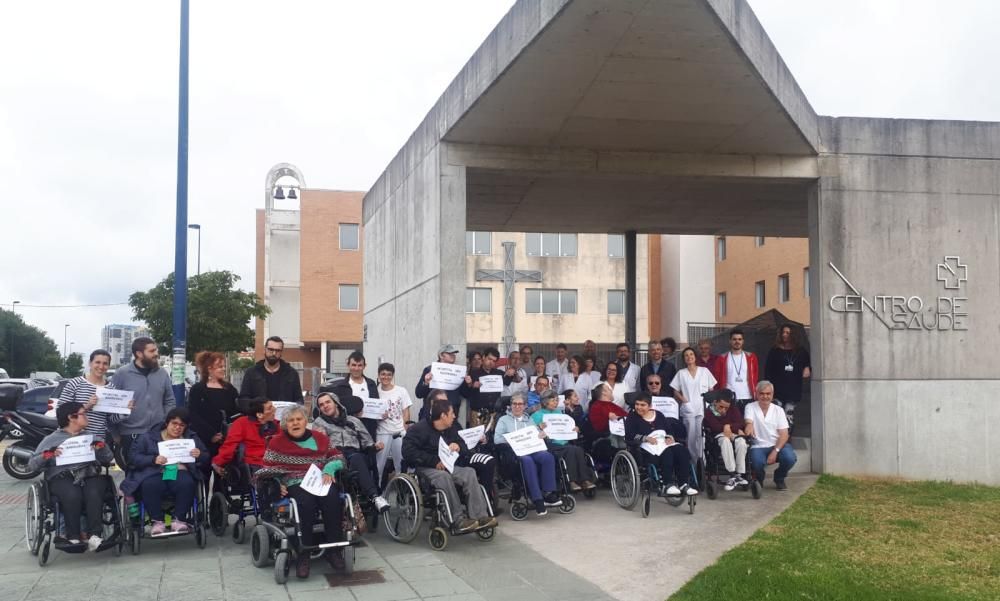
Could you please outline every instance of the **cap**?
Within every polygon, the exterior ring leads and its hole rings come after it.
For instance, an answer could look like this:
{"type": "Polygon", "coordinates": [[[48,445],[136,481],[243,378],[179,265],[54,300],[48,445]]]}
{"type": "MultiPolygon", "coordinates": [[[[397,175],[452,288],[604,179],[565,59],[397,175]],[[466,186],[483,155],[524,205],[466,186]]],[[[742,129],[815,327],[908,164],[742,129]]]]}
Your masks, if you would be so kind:
{"type": "Polygon", "coordinates": [[[458,348],[451,344],[446,344],[439,349],[438,354],[446,353],[451,354],[456,354],[460,352],[458,348]]]}

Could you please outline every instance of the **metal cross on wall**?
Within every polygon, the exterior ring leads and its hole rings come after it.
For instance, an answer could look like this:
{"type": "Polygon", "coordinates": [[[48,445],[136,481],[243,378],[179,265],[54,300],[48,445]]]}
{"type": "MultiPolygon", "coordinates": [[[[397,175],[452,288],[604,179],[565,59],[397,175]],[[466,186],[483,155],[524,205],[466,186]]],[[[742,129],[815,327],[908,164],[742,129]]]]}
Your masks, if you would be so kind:
{"type": "Polygon", "coordinates": [[[520,282],[529,282],[540,283],[542,279],[542,271],[514,270],[514,258],[515,242],[506,240],[502,244],[504,251],[504,268],[500,270],[493,270],[485,269],[476,271],[475,278],[477,282],[503,282],[504,306],[504,331],[501,352],[504,357],[515,349],[514,284],[520,282]]]}

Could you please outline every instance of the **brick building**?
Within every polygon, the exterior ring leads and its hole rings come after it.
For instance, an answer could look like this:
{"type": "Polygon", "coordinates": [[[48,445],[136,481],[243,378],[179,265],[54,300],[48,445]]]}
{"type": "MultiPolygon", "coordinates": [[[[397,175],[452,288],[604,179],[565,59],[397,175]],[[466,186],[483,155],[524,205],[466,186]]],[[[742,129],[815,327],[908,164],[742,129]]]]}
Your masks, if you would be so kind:
{"type": "Polygon", "coordinates": [[[718,323],[741,323],[769,309],[777,309],[789,318],[808,325],[810,321],[808,239],[800,238],[724,236],[715,238],[715,316],[718,323]]]}

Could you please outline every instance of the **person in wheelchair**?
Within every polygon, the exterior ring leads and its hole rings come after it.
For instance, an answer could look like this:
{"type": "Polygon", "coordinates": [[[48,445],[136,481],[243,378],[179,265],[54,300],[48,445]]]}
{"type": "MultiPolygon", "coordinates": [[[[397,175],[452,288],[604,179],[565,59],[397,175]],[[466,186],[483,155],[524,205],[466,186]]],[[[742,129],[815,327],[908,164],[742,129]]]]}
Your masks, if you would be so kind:
{"type": "Polygon", "coordinates": [[[419,476],[444,493],[451,507],[456,508],[451,527],[459,532],[470,532],[478,529],[495,527],[497,523],[490,511],[486,497],[480,494],[479,483],[476,470],[468,466],[471,454],[454,425],[456,417],[454,410],[444,391],[434,390],[427,397],[430,401],[428,418],[420,420],[409,429],[403,440],[403,458],[406,465],[414,468],[419,476]],[[439,443],[442,439],[452,451],[460,454],[453,471],[449,473],[439,456],[439,443]],[[462,505],[457,488],[461,488],[467,499],[467,505],[462,505]]]}
{"type": "MultiPolygon", "coordinates": [[[[527,406],[526,408],[529,415],[538,410],[541,405],[541,396],[545,391],[550,390],[550,381],[548,376],[544,374],[532,376],[533,382],[532,388],[528,393],[526,398],[527,406]]],[[[544,360],[541,356],[539,359],[544,360]]]]}
{"type": "Polygon", "coordinates": [[[176,407],[168,412],[163,423],[135,440],[129,454],[129,468],[121,485],[121,491],[127,497],[135,497],[138,492],[152,521],[151,537],[167,534],[163,504],[164,498],[173,497],[174,511],[170,528],[172,533],[189,533],[192,527],[186,520],[191,512],[197,492],[198,483],[203,479],[203,468],[209,464],[210,457],[203,443],[194,432],[188,429],[190,421],[188,410],[176,407]],[[179,440],[190,439],[194,445],[190,452],[193,462],[169,463],[168,458],[160,453],[159,443],[179,440]]]}
{"type": "Polygon", "coordinates": [[[229,427],[224,440],[217,453],[212,459],[212,468],[221,476],[228,465],[233,462],[241,445],[243,445],[243,462],[253,472],[262,467],[267,438],[276,434],[278,430],[278,424],[274,419],[276,411],[272,401],[264,399],[251,399],[245,403],[246,414],[236,419],[229,427]]]}
{"type": "Polygon", "coordinates": [[[76,545],[85,540],[90,551],[96,551],[103,541],[100,536],[103,530],[102,518],[104,501],[109,491],[108,478],[100,473],[100,466],[109,466],[113,459],[111,452],[100,439],[92,443],[95,452],[96,462],[89,462],[58,465],[56,459],[64,452],[60,446],[69,439],[82,434],[87,426],[87,412],[84,405],[75,401],[60,403],[56,411],[57,422],[60,428],[47,436],[40,442],[29,462],[28,468],[34,471],[44,467],[44,478],[49,488],[50,494],[58,500],[65,520],[65,537],[68,543],[76,545]],[[85,512],[86,516],[88,537],[81,531],[81,517],[85,512]]]}
{"type": "MultiPolygon", "coordinates": [[[[343,525],[343,503],[335,479],[335,474],[345,467],[344,456],[322,429],[309,429],[306,410],[298,405],[287,409],[282,418],[278,434],[271,439],[263,458],[263,467],[255,473],[255,482],[262,488],[266,488],[267,482],[277,482],[281,497],[290,497],[296,502],[301,533],[301,543],[305,548],[314,546],[314,522],[317,512],[321,513],[325,537],[328,543],[340,542],[344,538],[343,525]],[[324,484],[334,484],[325,496],[318,496],[302,488],[301,484],[310,467],[315,465],[322,470],[324,484]]],[[[326,559],[334,570],[342,571],[345,567],[342,547],[327,550],[326,559]]],[[[303,579],[308,578],[310,570],[310,553],[302,552],[297,555],[296,576],[303,579]]],[[[274,503],[278,498],[269,498],[274,503]]]]}
{"type": "Polygon", "coordinates": [[[342,399],[334,392],[322,392],[316,398],[320,414],[310,425],[310,429],[322,431],[343,454],[350,469],[356,472],[361,493],[372,499],[377,511],[381,513],[388,508],[388,503],[380,494],[369,462],[375,452],[381,451],[384,447],[384,442],[374,442],[362,421],[353,415],[363,409],[363,400],[350,394],[351,390],[345,387],[337,390],[343,395],[347,395],[342,399]]]}
{"type": "Polygon", "coordinates": [[[746,458],[748,450],[744,419],[738,407],[733,406],[735,399],[734,393],[729,388],[703,394],[704,399],[710,403],[709,408],[704,417],[703,425],[718,447],[730,477],[723,487],[727,491],[732,491],[738,486],[750,485],[746,477],[746,458]]]}
{"type": "MultiPolygon", "coordinates": [[[[590,464],[582,447],[570,444],[568,440],[556,440],[546,437],[546,442],[549,449],[556,457],[561,459],[566,463],[567,474],[570,484],[570,491],[575,492],[596,488],[596,476],[590,464]]],[[[558,408],[558,397],[554,391],[548,390],[541,395],[541,408],[531,416],[532,420],[544,433],[545,425],[543,419],[546,414],[563,414],[558,408]]],[[[577,425],[576,430],[579,437],[581,429],[577,425]]],[[[569,393],[574,393],[570,388],[569,393]]]]}
{"type": "MultiPolygon", "coordinates": [[[[532,417],[526,415],[526,401],[524,393],[518,392],[511,396],[509,411],[498,420],[494,434],[494,443],[498,451],[506,457],[510,464],[519,461],[528,498],[532,501],[535,510],[538,515],[547,515],[546,507],[557,507],[562,504],[557,492],[556,471],[556,460],[554,455],[548,451],[539,451],[526,456],[517,457],[508,445],[504,435],[533,425],[532,417]]],[[[540,432],[540,436],[544,438],[544,432],[540,432]]]]}
{"type": "Polygon", "coordinates": [[[625,420],[626,441],[631,451],[640,453],[646,465],[657,465],[662,487],[661,493],[668,496],[691,495],[698,495],[698,490],[688,484],[690,468],[690,455],[685,443],[686,429],[678,419],[665,417],[661,412],[652,409],[651,398],[647,392],[637,393],[634,403],[634,410],[625,420]],[[643,444],[666,446],[659,455],[642,448],[643,444]],[[663,432],[663,436],[654,436],[659,432],[663,432]]]}

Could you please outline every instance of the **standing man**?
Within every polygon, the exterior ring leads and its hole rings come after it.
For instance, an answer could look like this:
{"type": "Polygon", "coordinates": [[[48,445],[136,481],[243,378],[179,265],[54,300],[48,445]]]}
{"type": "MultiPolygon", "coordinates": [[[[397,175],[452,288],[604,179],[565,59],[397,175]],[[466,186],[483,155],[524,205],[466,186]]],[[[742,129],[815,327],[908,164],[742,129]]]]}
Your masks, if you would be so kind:
{"type": "Polygon", "coordinates": [[[566,380],[565,374],[568,372],[568,352],[567,345],[563,343],[559,343],[556,347],[556,358],[548,362],[546,366],[546,375],[548,375],[550,380],[550,388],[557,391],[562,389],[563,384],[566,380]]]}
{"type": "MultiPolygon", "coordinates": [[[[350,387],[353,396],[361,398],[379,399],[380,395],[377,383],[372,379],[365,376],[364,371],[366,367],[366,359],[362,352],[354,351],[349,356],[347,362],[349,373],[348,377],[335,380],[324,388],[350,387]]],[[[378,420],[367,418],[360,418],[374,441],[376,437],[378,420]]]]}
{"type": "Polygon", "coordinates": [[[133,391],[133,408],[130,414],[117,424],[117,430],[120,435],[123,459],[127,462],[134,440],[157,426],[162,426],[166,415],[176,404],[170,377],[166,370],[160,369],[157,344],[150,337],[139,337],[134,340],[131,347],[133,361],[117,370],[113,379],[114,389],[133,391]]]}
{"type": "Polygon", "coordinates": [[[785,478],[798,459],[789,442],[789,424],[782,408],[772,403],[774,390],[770,381],[764,380],[756,384],[757,402],[748,404],[744,413],[745,433],[755,440],[750,450],[751,469],[755,479],[763,485],[766,466],[779,463],[774,475],[775,489],[786,490],[785,478]]]}
{"type": "Polygon", "coordinates": [[[583,345],[583,354],[584,359],[591,358],[594,362],[594,371],[602,371],[603,366],[599,365],[597,358],[597,346],[594,340],[586,339],[583,345]]]}
{"type": "Polygon", "coordinates": [[[281,358],[284,346],[283,340],[277,336],[271,336],[265,342],[265,358],[257,363],[245,372],[240,392],[240,398],[262,398],[275,402],[291,402],[303,404],[303,397],[300,377],[297,371],[288,363],[281,358]]]}
{"type": "Polygon", "coordinates": [[[714,371],[715,367],[715,363],[717,360],[717,356],[711,353],[711,349],[712,345],[710,339],[704,338],[699,341],[697,346],[698,352],[696,360],[696,364],[701,367],[714,371]]]}
{"type": "MultiPolygon", "coordinates": [[[[660,382],[670,383],[677,371],[673,362],[668,360],[665,356],[665,349],[660,341],[653,340],[649,342],[649,360],[645,366],[641,369],[639,377],[639,382],[642,392],[650,392],[648,385],[648,376],[653,375],[660,376],[660,382]]],[[[668,396],[673,397],[673,390],[669,387],[661,394],[657,393],[655,396],[668,396]]]]}
{"type": "Polygon", "coordinates": [[[718,382],[718,389],[728,388],[734,393],[738,407],[742,410],[753,398],[753,392],[758,383],[759,375],[759,367],[757,358],[755,354],[743,351],[744,339],[744,332],[738,328],[734,328],[730,334],[730,351],[716,358],[713,374],[718,382]]]}
{"type": "MultiPolygon", "coordinates": [[[[428,415],[429,411],[429,399],[426,398],[431,391],[430,384],[432,379],[431,366],[429,365],[424,368],[420,378],[415,388],[415,395],[419,398],[423,400],[422,406],[419,412],[419,419],[422,419],[428,415]]],[[[437,361],[442,363],[455,364],[459,349],[455,346],[450,344],[446,344],[439,348],[437,361]]],[[[460,412],[462,397],[458,388],[454,390],[445,391],[457,417],[460,412]]]]}
{"type": "Polygon", "coordinates": [[[640,372],[640,368],[635,364],[630,361],[631,357],[631,351],[628,343],[622,342],[617,345],[616,349],[616,353],[618,369],[618,376],[620,380],[626,387],[628,392],[635,392],[638,388],[638,383],[640,372]]]}
{"type": "Polygon", "coordinates": [[[792,326],[787,323],[779,328],[774,346],[768,353],[765,368],[765,378],[774,384],[774,402],[783,408],[790,424],[794,427],[794,409],[801,400],[804,381],[811,376],[811,362],[808,350],[802,347],[792,326]]]}
{"type": "Polygon", "coordinates": [[[480,378],[489,375],[500,376],[502,381],[506,373],[495,366],[499,358],[499,351],[494,347],[488,347],[482,353],[482,364],[480,368],[474,369],[466,376],[465,381],[459,388],[459,392],[469,402],[467,421],[467,427],[471,428],[489,422],[489,416],[480,421],[479,411],[484,410],[491,414],[495,411],[496,404],[501,396],[501,392],[480,392],[481,385],[480,378]]]}
{"type": "Polygon", "coordinates": [[[516,392],[523,392],[526,394],[528,390],[528,376],[524,369],[520,367],[521,363],[521,356],[519,351],[511,351],[508,357],[508,361],[504,375],[504,387],[503,396],[511,396],[516,392]]]}
{"type": "Polygon", "coordinates": [[[527,366],[531,366],[533,361],[533,348],[529,345],[521,345],[519,349],[521,356],[521,364],[527,366]]]}

